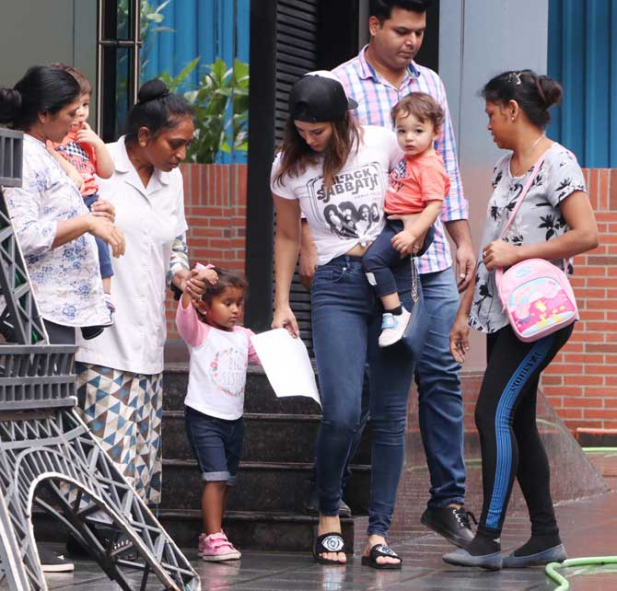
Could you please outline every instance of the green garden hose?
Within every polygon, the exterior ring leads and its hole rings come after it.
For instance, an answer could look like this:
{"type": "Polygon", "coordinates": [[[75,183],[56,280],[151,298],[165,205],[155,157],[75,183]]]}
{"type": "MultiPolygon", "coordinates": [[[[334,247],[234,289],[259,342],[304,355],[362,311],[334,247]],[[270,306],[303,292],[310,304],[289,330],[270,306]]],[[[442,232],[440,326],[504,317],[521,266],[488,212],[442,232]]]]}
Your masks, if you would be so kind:
{"type": "Polygon", "coordinates": [[[590,570],[595,567],[609,565],[617,565],[617,556],[611,557],[590,557],[567,559],[561,563],[556,562],[548,564],[545,568],[546,575],[559,585],[554,591],[568,591],[570,588],[570,582],[556,570],[558,569],[576,567],[587,567],[573,574],[582,574],[590,570]]]}
{"type": "MultiPolygon", "coordinates": [[[[568,591],[570,588],[570,583],[564,576],[557,571],[557,569],[577,567],[586,567],[573,574],[575,575],[589,572],[592,568],[600,566],[613,565],[617,568],[617,556],[611,557],[590,557],[567,559],[561,563],[556,562],[548,564],[545,568],[546,575],[559,585],[554,591],[568,591]]],[[[613,447],[589,447],[582,450],[587,454],[597,454],[601,453],[608,454],[612,454],[617,453],[617,448],[613,447]]]]}

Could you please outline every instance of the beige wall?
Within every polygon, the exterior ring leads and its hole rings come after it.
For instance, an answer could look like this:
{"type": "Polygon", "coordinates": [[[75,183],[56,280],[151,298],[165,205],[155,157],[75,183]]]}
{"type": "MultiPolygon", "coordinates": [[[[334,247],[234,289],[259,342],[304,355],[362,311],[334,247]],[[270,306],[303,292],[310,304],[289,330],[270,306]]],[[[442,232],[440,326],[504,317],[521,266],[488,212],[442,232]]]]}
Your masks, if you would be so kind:
{"type": "MultiPolygon", "coordinates": [[[[440,74],[445,83],[455,128],[462,179],[466,195],[470,203],[470,223],[475,249],[479,249],[490,190],[490,175],[494,164],[503,153],[494,144],[486,128],[487,123],[483,101],[477,93],[491,77],[506,70],[530,68],[542,73],[546,73],[548,37],[548,0],[440,0],[440,74]]],[[[472,348],[464,369],[485,369],[485,338],[472,330],[472,348]]]]}
{"type": "Polygon", "coordinates": [[[79,67],[95,86],[96,71],[97,0],[0,0],[0,86],[13,86],[29,66],[36,65],[44,65],[58,61],[79,67]]]}

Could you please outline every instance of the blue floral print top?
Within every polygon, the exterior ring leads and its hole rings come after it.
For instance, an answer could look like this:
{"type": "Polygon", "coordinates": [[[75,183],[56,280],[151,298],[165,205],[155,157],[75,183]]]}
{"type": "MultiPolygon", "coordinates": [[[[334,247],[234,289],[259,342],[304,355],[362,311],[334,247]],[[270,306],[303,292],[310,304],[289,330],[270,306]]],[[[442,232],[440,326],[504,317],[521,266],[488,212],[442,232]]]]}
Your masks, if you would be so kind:
{"type": "Polygon", "coordinates": [[[5,194],[8,208],[21,249],[24,256],[41,316],[45,319],[61,325],[78,327],[103,324],[109,321],[109,314],[105,304],[95,239],[91,234],[87,233],[61,246],[52,248],[57,228],[57,222],[89,214],[79,191],[50,154],[44,144],[31,136],[24,134],[23,155],[23,187],[5,188],[5,194]]]}

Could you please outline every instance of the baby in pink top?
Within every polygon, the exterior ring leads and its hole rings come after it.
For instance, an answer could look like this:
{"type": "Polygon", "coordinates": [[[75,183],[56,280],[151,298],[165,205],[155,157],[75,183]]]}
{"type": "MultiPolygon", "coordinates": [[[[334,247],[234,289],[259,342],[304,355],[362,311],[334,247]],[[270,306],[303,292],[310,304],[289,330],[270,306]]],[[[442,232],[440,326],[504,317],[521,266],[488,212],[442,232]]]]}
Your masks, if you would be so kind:
{"type": "Polygon", "coordinates": [[[194,456],[198,463],[204,484],[202,499],[203,532],[199,539],[199,553],[204,561],[220,561],[240,558],[240,553],[227,538],[222,529],[222,519],[229,486],[234,484],[241,454],[243,435],[242,420],[247,369],[249,361],[260,363],[251,342],[253,332],[239,325],[243,316],[246,281],[233,273],[211,266],[197,265],[201,277],[207,281],[207,289],[201,301],[194,301],[184,293],[177,309],[176,321],[177,327],[190,352],[190,366],[188,390],[185,400],[185,414],[187,433],[194,456]]]}

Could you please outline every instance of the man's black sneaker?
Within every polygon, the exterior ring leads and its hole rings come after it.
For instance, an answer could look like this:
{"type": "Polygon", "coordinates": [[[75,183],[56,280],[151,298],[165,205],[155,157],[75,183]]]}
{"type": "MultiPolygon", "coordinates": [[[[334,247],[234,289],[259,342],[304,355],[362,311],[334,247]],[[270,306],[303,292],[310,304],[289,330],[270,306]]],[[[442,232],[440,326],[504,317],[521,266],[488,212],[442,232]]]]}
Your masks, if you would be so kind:
{"type": "Polygon", "coordinates": [[[474,515],[467,513],[464,507],[458,509],[454,507],[432,508],[428,507],[422,515],[421,520],[422,524],[442,536],[451,543],[464,549],[474,538],[469,519],[469,515],[474,515]]]}
{"type": "Polygon", "coordinates": [[[58,555],[49,548],[43,545],[37,545],[42,571],[46,573],[53,573],[70,572],[74,571],[74,564],[65,559],[63,555],[58,555]]]}
{"type": "MultiPolygon", "coordinates": [[[[315,515],[319,514],[319,502],[317,490],[316,486],[311,486],[310,490],[303,504],[304,511],[309,514],[313,514],[315,515]]],[[[339,517],[343,518],[347,518],[351,517],[351,510],[341,497],[339,504],[339,517]]]]}

